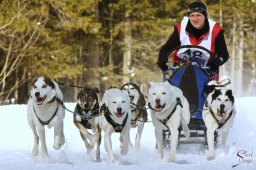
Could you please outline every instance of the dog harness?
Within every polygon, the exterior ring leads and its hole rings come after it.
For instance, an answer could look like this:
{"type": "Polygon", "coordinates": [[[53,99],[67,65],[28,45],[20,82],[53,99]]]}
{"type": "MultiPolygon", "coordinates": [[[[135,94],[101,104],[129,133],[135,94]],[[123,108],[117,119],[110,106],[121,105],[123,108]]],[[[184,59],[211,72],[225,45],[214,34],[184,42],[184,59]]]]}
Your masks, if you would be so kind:
{"type": "Polygon", "coordinates": [[[33,109],[35,114],[39,121],[42,125],[48,125],[52,119],[56,116],[58,109],[58,105],[56,109],[56,110],[51,118],[47,121],[42,121],[38,116],[36,112],[34,106],[33,109]]]}
{"type": "MultiPolygon", "coordinates": [[[[42,121],[37,114],[34,107],[33,108],[35,114],[39,121],[42,125],[48,125],[52,119],[56,116],[58,109],[58,105],[57,106],[56,110],[51,118],[47,121],[42,121]]],[[[55,96],[47,103],[47,104],[51,103],[55,101],[58,103],[56,104],[61,104],[63,105],[63,101],[60,100],[62,99],[60,99],[55,96]]]]}
{"type": "Polygon", "coordinates": [[[233,110],[231,111],[227,119],[222,123],[218,120],[211,109],[209,109],[209,110],[213,117],[216,121],[218,124],[218,129],[220,129],[231,117],[233,113],[233,110]]]}
{"type": "Polygon", "coordinates": [[[90,112],[87,112],[83,109],[82,109],[80,105],[76,105],[78,106],[78,113],[74,114],[74,118],[76,119],[75,115],[76,116],[77,115],[81,117],[81,122],[78,122],[83,126],[88,129],[92,129],[92,127],[90,123],[89,124],[89,119],[94,118],[98,116],[99,116],[99,103],[97,102],[92,109],[88,110],[92,112],[92,114],[87,114],[90,112]]]}
{"type": "Polygon", "coordinates": [[[147,122],[147,118],[145,118],[145,116],[147,113],[145,106],[141,105],[137,105],[133,103],[130,103],[132,109],[131,111],[132,113],[136,113],[137,110],[138,112],[138,113],[135,118],[131,120],[131,125],[135,125],[137,121],[146,122],[147,122]],[[141,118],[144,120],[139,119],[141,118]]]}
{"type": "Polygon", "coordinates": [[[128,115],[127,113],[126,116],[124,119],[122,124],[119,124],[112,120],[112,118],[110,116],[111,113],[109,111],[107,107],[104,115],[106,119],[113,127],[116,133],[117,132],[121,132],[127,121],[128,115]]]}

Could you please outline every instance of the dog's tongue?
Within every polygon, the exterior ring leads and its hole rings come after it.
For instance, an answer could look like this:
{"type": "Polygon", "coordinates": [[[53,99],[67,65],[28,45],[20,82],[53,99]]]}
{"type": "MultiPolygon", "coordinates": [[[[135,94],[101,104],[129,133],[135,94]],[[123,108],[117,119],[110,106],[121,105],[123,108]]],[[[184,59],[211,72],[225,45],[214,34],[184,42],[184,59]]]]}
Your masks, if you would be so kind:
{"type": "Polygon", "coordinates": [[[160,105],[156,105],[155,108],[155,110],[160,111],[162,110],[162,106],[160,105]]]}
{"type": "Polygon", "coordinates": [[[220,121],[220,123],[225,123],[225,116],[223,116],[220,121]]]}
{"type": "Polygon", "coordinates": [[[42,98],[37,98],[37,102],[38,104],[42,104],[43,101],[42,98]]]}
{"type": "Polygon", "coordinates": [[[221,118],[220,123],[224,123],[225,121],[226,116],[224,110],[222,108],[220,111],[221,116],[222,114],[221,118]]]}
{"type": "Polygon", "coordinates": [[[117,112],[116,115],[119,119],[120,118],[123,116],[123,113],[121,112],[117,112]]]}
{"type": "Polygon", "coordinates": [[[40,105],[44,102],[45,98],[37,98],[37,100],[36,100],[38,105],[40,105]]]}

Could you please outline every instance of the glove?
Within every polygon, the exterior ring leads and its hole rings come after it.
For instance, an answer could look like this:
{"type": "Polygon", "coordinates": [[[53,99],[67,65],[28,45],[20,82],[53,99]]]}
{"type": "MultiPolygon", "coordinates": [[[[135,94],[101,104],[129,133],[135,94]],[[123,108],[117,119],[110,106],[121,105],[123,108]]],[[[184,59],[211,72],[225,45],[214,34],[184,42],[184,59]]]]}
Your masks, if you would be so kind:
{"type": "Polygon", "coordinates": [[[158,61],[157,62],[158,67],[159,66],[162,71],[164,71],[168,70],[168,65],[167,67],[166,63],[158,61]]]}
{"type": "Polygon", "coordinates": [[[210,61],[209,60],[208,66],[212,68],[212,69],[216,69],[223,64],[223,60],[220,56],[219,58],[216,58],[210,61]]]}

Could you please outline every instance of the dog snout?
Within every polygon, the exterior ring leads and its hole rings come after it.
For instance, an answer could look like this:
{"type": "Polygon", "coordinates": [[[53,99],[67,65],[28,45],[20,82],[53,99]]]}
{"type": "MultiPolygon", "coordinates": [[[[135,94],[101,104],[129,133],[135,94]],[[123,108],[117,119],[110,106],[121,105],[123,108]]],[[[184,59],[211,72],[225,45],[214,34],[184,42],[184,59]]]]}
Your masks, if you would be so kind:
{"type": "Polygon", "coordinates": [[[84,108],[88,108],[89,106],[90,105],[86,103],[85,105],[84,103],[84,108]]]}
{"type": "Polygon", "coordinates": [[[224,103],[223,105],[222,103],[220,106],[221,109],[224,109],[225,107],[224,103]]]}
{"type": "Polygon", "coordinates": [[[117,112],[122,112],[122,108],[120,107],[118,107],[117,110],[117,112]]]}
{"type": "Polygon", "coordinates": [[[159,99],[157,99],[155,100],[156,104],[160,104],[161,100],[159,99]]]}
{"type": "Polygon", "coordinates": [[[40,92],[35,92],[35,96],[38,97],[40,97],[40,92]]]}

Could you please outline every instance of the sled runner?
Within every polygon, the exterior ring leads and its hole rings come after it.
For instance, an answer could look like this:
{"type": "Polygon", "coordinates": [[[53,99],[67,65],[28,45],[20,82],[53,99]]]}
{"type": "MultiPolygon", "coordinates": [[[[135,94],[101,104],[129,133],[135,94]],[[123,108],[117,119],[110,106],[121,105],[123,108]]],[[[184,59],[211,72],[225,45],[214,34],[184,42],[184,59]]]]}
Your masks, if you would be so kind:
{"type": "MultiPolygon", "coordinates": [[[[181,141],[184,136],[181,127],[179,129],[179,143],[201,143],[206,144],[206,130],[207,130],[202,117],[202,112],[207,95],[208,95],[205,89],[207,84],[210,80],[216,79],[215,73],[208,67],[206,65],[208,58],[205,58],[207,52],[209,56],[215,55],[207,49],[203,47],[197,46],[187,45],[185,46],[181,46],[171,51],[173,52],[182,53],[182,58],[184,62],[178,65],[169,67],[168,70],[163,72],[163,80],[168,82],[172,85],[177,87],[181,89],[184,95],[187,99],[189,103],[190,110],[191,116],[190,122],[188,126],[191,132],[189,141],[181,141]],[[171,71],[173,73],[170,75],[167,73],[171,71]]],[[[168,147],[171,135],[169,130],[165,130],[167,131],[163,131],[163,138],[164,146],[168,147]]],[[[215,137],[215,142],[217,142],[217,131],[215,137]]]]}

